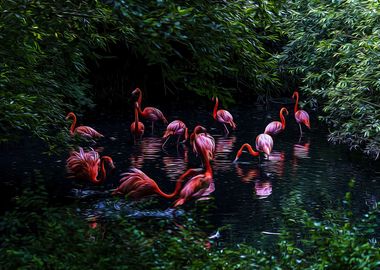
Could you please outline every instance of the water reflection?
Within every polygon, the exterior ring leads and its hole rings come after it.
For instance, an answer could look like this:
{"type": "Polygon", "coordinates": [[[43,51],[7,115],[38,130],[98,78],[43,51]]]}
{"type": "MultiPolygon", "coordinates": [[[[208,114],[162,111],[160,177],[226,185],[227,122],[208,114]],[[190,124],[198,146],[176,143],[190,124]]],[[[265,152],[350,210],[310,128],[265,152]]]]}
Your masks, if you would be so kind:
{"type": "Polygon", "coordinates": [[[183,149],[177,152],[176,150],[174,154],[171,152],[165,152],[166,155],[162,158],[162,159],[164,166],[163,168],[165,172],[167,177],[172,181],[176,181],[182,173],[186,171],[188,162],[188,147],[183,145],[183,149]]]}
{"type": "Polygon", "coordinates": [[[259,180],[255,182],[255,186],[254,187],[256,195],[259,199],[263,199],[268,197],[268,196],[272,194],[272,182],[269,180],[265,180],[261,181],[259,180]]]}
{"type": "Polygon", "coordinates": [[[242,182],[247,183],[252,182],[258,178],[260,177],[260,170],[257,168],[247,167],[249,168],[244,168],[239,164],[235,164],[236,172],[242,182]]]}
{"type": "Polygon", "coordinates": [[[222,171],[228,171],[231,165],[231,159],[230,154],[233,151],[236,140],[236,136],[232,135],[232,136],[215,137],[216,143],[215,158],[213,163],[213,167],[215,170],[222,171]]]}
{"type": "Polygon", "coordinates": [[[309,158],[309,153],[310,143],[309,141],[306,143],[298,143],[294,144],[293,149],[293,153],[294,157],[301,159],[309,158]]]}
{"type": "Polygon", "coordinates": [[[266,172],[273,174],[274,174],[280,177],[284,176],[285,168],[285,152],[283,151],[273,151],[269,157],[263,162],[262,163],[262,167],[265,168],[266,172]]]}

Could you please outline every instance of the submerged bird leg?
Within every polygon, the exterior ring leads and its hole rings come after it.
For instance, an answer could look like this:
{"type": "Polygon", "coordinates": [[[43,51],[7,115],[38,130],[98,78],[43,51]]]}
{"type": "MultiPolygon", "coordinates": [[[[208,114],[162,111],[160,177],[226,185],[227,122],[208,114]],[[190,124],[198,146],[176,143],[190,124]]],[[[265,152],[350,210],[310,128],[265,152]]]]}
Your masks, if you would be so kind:
{"type": "Polygon", "coordinates": [[[152,136],[154,132],[154,121],[152,121],[152,136]]]}
{"type": "Polygon", "coordinates": [[[302,128],[300,123],[299,122],[300,135],[301,138],[302,136],[302,128]]]}
{"type": "Polygon", "coordinates": [[[225,124],[223,123],[225,130],[227,136],[229,133],[229,131],[225,124]]]}
{"type": "Polygon", "coordinates": [[[162,149],[164,149],[165,144],[166,144],[170,137],[170,134],[165,141],[162,146],[162,149]]]}
{"type": "Polygon", "coordinates": [[[178,151],[179,143],[180,139],[180,135],[178,135],[177,142],[177,153],[178,151]]]}

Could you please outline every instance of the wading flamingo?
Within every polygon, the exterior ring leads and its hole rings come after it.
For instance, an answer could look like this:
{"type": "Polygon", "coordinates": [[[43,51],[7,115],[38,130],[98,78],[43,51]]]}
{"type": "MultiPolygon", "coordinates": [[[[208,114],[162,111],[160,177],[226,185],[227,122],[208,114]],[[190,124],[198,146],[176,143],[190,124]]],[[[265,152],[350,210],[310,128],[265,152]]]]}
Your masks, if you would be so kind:
{"type": "Polygon", "coordinates": [[[66,164],[67,172],[71,175],[70,178],[77,178],[83,180],[88,180],[95,184],[100,184],[105,180],[106,176],[106,172],[104,164],[106,161],[113,170],[115,167],[112,160],[109,156],[104,156],[100,158],[98,153],[93,150],[86,152],[80,146],[79,151],[80,152],[74,151],[71,152],[66,164]],[[101,174],[98,178],[99,166],[100,164],[100,172],[101,174]]]}
{"type": "Polygon", "coordinates": [[[199,125],[195,127],[193,132],[190,137],[190,144],[191,144],[196,155],[203,153],[202,151],[207,154],[209,159],[213,160],[215,152],[215,140],[211,135],[207,133],[207,129],[202,126],[199,125]]]}
{"type": "Polygon", "coordinates": [[[73,112],[69,112],[67,116],[66,115],[66,120],[71,119],[73,119],[73,121],[70,128],[70,132],[71,136],[75,136],[73,135],[77,134],[86,138],[91,139],[97,138],[104,137],[103,135],[98,132],[94,129],[88,126],[79,126],[75,128],[75,127],[77,120],[76,116],[73,112]]]}
{"type": "Polygon", "coordinates": [[[252,146],[251,145],[247,143],[243,144],[237,153],[236,157],[234,161],[234,162],[238,162],[237,161],[241,155],[245,147],[246,148],[247,148],[249,152],[252,156],[259,156],[260,152],[266,153],[267,157],[269,157],[273,147],[273,140],[271,136],[267,134],[259,134],[256,138],[256,147],[257,151],[253,150],[252,146]]]}
{"type": "Polygon", "coordinates": [[[177,179],[176,185],[174,190],[172,193],[168,194],[164,192],[160,189],[155,181],[149,177],[143,172],[137,168],[133,168],[130,172],[121,174],[122,178],[120,180],[121,183],[118,188],[115,189],[112,194],[115,195],[125,195],[129,198],[136,200],[149,196],[155,195],[156,194],[167,199],[172,198],[177,195],[181,188],[183,180],[193,173],[200,170],[190,169],[188,170],[177,179]]]}
{"type": "Polygon", "coordinates": [[[174,203],[174,208],[184,204],[187,201],[191,199],[199,199],[197,200],[205,199],[215,190],[215,186],[213,180],[213,174],[212,169],[210,164],[209,153],[203,149],[201,153],[202,155],[203,162],[205,165],[205,172],[194,176],[187,182],[180,192],[179,197],[174,203]]]}
{"type": "Polygon", "coordinates": [[[232,117],[231,113],[226,110],[220,109],[221,110],[217,110],[219,102],[218,98],[213,97],[212,100],[213,102],[215,99],[215,104],[213,112],[213,118],[217,121],[223,124],[224,128],[225,128],[226,134],[229,134],[229,131],[227,127],[226,128],[226,124],[228,124],[232,127],[233,131],[236,127],[236,125],[233,120],[233,115],[232,117]]]}
{"type": "Polygon", "coordinates": [[[136,88],[132,93],[132,95],[138,95],[138,108],[139,112],[142,116],[143,117],[151,121],[152,123],[152,133],[153,135],[154,126],[154,122],[161,120],[166,124],[168,124],[168,122],[163,114],[159,109],[152,107],[145,107],[143,111],[141,109],[142,93],[140,89],[138,88],[136,88]]]}
{"type": "Polygon", "coordinates": [[[135,110],[134,108],[135,119],[133,123],[132,123],[130,127],[131,133],[134,137],[134,142],[135,144],[138,137],[141,141],[141,139],[144,133],[144,128],[145,130],[144,124],[141,122],[139,122],[138,112],[138,108],[139,106],[138,102],[135,102],[135,110]]]}
{"type": "Polygon", "coordinates": [[[296,98],[296,101],[294,109],[295,117],[296,121],[299,125],[300,133],[301,138],[302,136],[302,130],[301,123],[302,123],[307,127],[310,129],[310,126],[309,115],[306,111],[302,110],[298,110],[299,93],[296,91],[295,91],[292,96],[293,99],[296,98]]]}
{"type": "Polygon", "coordinates": [[[283,114],[285,111],[286,115],[288,115],[288,111],[284,106],[280,111],[280,116],[281,122],[277,121],[273,121],[266,126],[264,133],[267,134],[271,135],[275,135],[279,133],[285,129],[285,118],[283,114]]]}
{"type": "Polygon", "coordinates": [[[163,143],[162,147],[163,149],[165,145],[171,136],[177,136],[177,149],[178,147],[181,136],[182,137],[183,135],[184,139],[182,142],[185,142],[188,138],[188,129],[184,123],[182,121],[178,120],[174,120],[168,125],[165,132],[163,136],[164,140],[166,138],[165,142],[163,143]]]}

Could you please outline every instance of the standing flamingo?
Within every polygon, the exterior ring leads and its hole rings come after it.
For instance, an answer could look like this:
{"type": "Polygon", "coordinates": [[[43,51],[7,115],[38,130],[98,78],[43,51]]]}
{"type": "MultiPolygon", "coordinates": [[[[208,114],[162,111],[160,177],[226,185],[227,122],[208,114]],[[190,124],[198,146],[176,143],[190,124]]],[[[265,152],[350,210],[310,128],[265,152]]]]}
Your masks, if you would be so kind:
{"type": "Polygon", "coordinates": [[[213,118],[219,122],[223,124],[224,128],[225,128],[226,134],[229,134],[229,131],[227,127],[226,128],[226,124],[228,124],[232,127],[233,131],[236,127],[236,125],[233,120],[233,115],[232,117],[231,113],[226,110],[221,110],[223,109],[217,110],[219,102],[218,98],[216,97],[215,99],[213,96],[212,101],[216,100],[215,101],[215,104],[213,112],[213,118]]]}
{"type": "Polygon", "coordinates": [[[215,139],[209,134],[208,134],[206,129],[202,126],[198,125],[199,126],[196,126],[193,132],[190,137],[190,142],[193,147],[193,150],[196,154],[197,155],[203,151],[207,154],[209,159],[211,160],[214,158],[215,150],[215,139]]]}
{"type": "Polygon", "coordinates": [[[269,157],[273,147],[273,140],[271,136],[267,134],[259,134],[256,138],[256,147],[257,151],[253,150],[252,146],[251,145],[247,143],[243,144],[237,153],[236,157],[234,161],[234,162],[238,162],[237,161],[241,155],[245,147],[246,148],[247,148],[249,152],[252,156],[259,156],[259,153],[262,152],[266,154],[269,157]]]}
{"type": "Polygon", "coordinates": [[[288,111],[284,106],[280,111],[280,116],[281,122],[277,121],[273,121],[266,126],[264,133],[267,134],[271,135],[275,135],[279,133],[285,129],[285,118],[283,114],[285,111],[286,115],[288,115],[288,111]]]}
{"type": "Polygon", "coordinates": [[[134,111],[135,115],[135,120],[131,125],[130,127],[131,133],[134,137],[134,143],[136,143],[137,138],[141,139],[144,133],[144,130],[145,128],[143,123],[139,122],[138,111],[139,106],[138,102],[135,102],[135,107],[134,111]]]}
{"type": "Polygon", "coordinates": [[[70,152],[70,156],[67,160],[67,166],[66,164],[67,172],[73,177],[83,180],[88,180],[95,184],[100,184],[105,180],[106,176],[106,172],[104,164],[106,161],[113,170],[115,167],[112,160],[109,156],[104,156],[100,158],[98,153],[93,150],[86,152],[80,146],[79,151],[80,152],[74,151],[70,152]],[[99,167],[100,164],[100,169],[101,175],[102,176],[98,177],[99,167]]]}
{"type": "Polygon", "coordinates": [[[182,205],[187,201],[191,199],[198,199],[198,200],[206,198],[209,195],[215,190],[215,186],[213,180],[213,174],[212,169],[210,163],[209,155],[205,149],[202,149],[201,153],[203,161],[205,165],[205,172],[194,176],[188,181],[182,189],[179,195],[179,198],[175,201],[174,206],[175,207],[182,205]]]}
{"type": "Polygon", "coordinates": [[[172,198],[177,195],[181,188],[183,180],[187,177],[198,170],[193,169],[188,170],[177,179],[176,185],[174,190],[172,193],[168,194],[164,192],[160,189],[155,181],[149,177],[143,172],[137,168],[133,168],[130,172],[121,174],[122,178],[120,180],[121,183],[118,188],[115,189],[112,194],[115,195],[125,195],[130,198],[136,200],[149,196],[155,195],[156,194],[168,199],[172,198]]]}
{"type": "Polygon", "coordinates": [[[69,112],[67,116],[66,115],[66,120],[70,119],[71,117],[73,120],[73,121],[70,128],[70,132],[71,136],[74,136],[75,134],[79,134],[79,135],[89,139],[91,139],[103,137],[105,137],[94,129],[88,126],[79,126],[75,128],[75,127],[77,120],[76,116],[73,112],[69,112]]]}
{"type": "Polygon", "coordinates": [[[162,147],[163,149],[165,145],[171,136],[177,136],[177,149],[178,147],[180,138],[183,136],[184,136],[184,138],[183,142],[185,142],[188,138],[188,129],[184,123],[182,121],[178,120],[174,120],[168,125],[165,132],[163,136],[163,138],[166,138],[165,142],[163,143],[162,147]]]}
{"type": "Polygon", "coordinates": [[[152,122],[152,133],[153,135],[154,126],[154,122],[161,120],[166,124],[168,124],[168,122],[163,114],[159,109],[152,107],[145,107],[143,111],[141,109],[142,93],[140,89],[138,88],[137,88],[131,93],[134,95],[138,94],[138,105],[139,105],[138,109],[140,114],[145,118],[146,118],[152,122]]]}
{"type": "Polygon", "coordinates": [[[302,130],[301,123],[302,123],[307,127],[310,129],[310,126],[309,115],[306,111],[302,110],[298,110],[299,93],[296,91],[295,91],[292,96],[293,99],[296,98],[296,101],[294,109],[295,117],[296,121],[299,125],[300,133],[301,138],[302,136],[302,130]]]}

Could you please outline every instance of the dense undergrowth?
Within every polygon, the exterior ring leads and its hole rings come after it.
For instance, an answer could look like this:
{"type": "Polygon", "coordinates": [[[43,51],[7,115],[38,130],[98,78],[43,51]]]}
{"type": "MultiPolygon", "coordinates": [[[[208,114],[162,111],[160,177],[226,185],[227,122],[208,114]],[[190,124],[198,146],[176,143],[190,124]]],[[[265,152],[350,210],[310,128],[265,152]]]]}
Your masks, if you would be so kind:
{"type": "Polygon", "coordinates": [[[380,40],[379,36],[380,4],[376,1],[288,1],[282,12],[283,23],[289,39],[280,57],[282,68],[296,78],[300,83],[302,91],[311,98],[316,98],[319,102],[323,111],[320,116],[330,127],[330,141],[348,144],[352,148],[359,149],[376,158],[380,156],[380,62],[380,40]]]}
{"type": "Polygon", "coordinates": [[[280,238],[275,248],[253,247],[248,245],[216,244],[198,226],[189,213],[179,218],[175,224],[173,220],[153,219],[141,221],[125,217],[106,222],[88,223],[71,208],[49,206],[48,195],[41,180],[37,174],[37,180],[26,187],[21,195],[15,199],[15,208],[0,218],[0,263],[2,269],[138,269],[142,268],[151,269],[377,269],[380,265],[380,251],[375,234],[379,227],[379,210],[376,205],[361,219],[354,219],[350,210],[350,192],[346,196],[346,201],[336,210],[327,210],[315,217],[304,209],[300,195],[294,192],[287,201],[280,236],[268,236],[280,238]]]}

